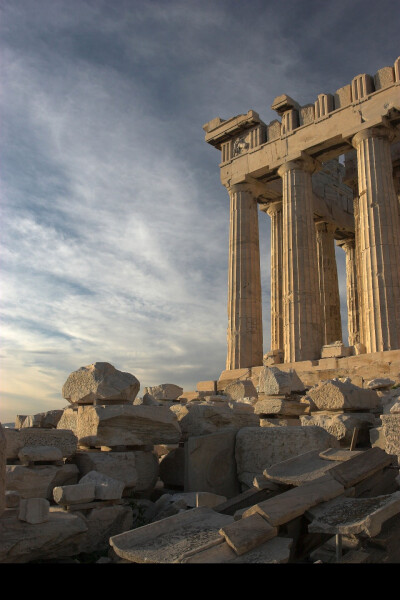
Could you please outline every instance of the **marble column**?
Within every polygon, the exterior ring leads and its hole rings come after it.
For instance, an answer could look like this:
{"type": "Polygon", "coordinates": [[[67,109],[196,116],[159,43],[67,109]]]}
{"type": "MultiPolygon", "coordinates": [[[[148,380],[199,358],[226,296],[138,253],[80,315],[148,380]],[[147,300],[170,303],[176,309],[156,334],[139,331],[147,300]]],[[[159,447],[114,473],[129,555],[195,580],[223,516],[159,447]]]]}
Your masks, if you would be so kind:
{"type": "Polygon", "coordinates": [[[348,323],[348,340],[349,346],[352,346],[360,341],[359,319],[358,293],[356,263],[356,246],[354,238],[346,238],[348,239],[338,241],[337,245],[341,247],[346,253],[346,285],[347,301],[348,323]]]}
{"type": "Polygon", "coordinates": [[[283,316],[284,362],[292,362],[316,359],[320,358],[323,341],[318,276],[318,265],[316,247],[316,237],[313,216],[313,202],[311,174],[315,168],[312,159],[301,159],[283,164],[277,172],[282,177],[283,191],[283,259],[282,263],[283,283],[283,316]]]}
{"type": "Polygon", "coordinates": [[[336,228],[334,224],[318,220],[315,224],[316,231],[317,253],[319,276],[319,285],[322,316],[323,344],[330,344],[336,341],[342,340],[342,330],[340,308],[340,299],[335,249],[334,233],[336,228]]]}
{"type": "Polygon", "coordinates": [[[250,184],[235,184],[229,188],[230,200],[229,270],[228,275],[228,327],[227,336],[228,346],[226,370],[262,365],[263,353],[262,307],[260,267],[259,236],[257,197],[250,184]]]}
{"type": "Polygon", "coordinates": [[[261,209],[269,215],[271,219],[270,269],[271,289],[270,301],[271,323],[271,351],[278,350],[283,351],[283,313],[282,290],[282,255],[283,251],[282,238],[282,200],[270,202],[270,203],[261,209]]]}
{"type": "Polygon", "coordinates": [[[394,187],[390,146],[390,130],[384,127],[376,127],[361,131],[352,138],[352,144],[357,149],[359,230],[360,277],[363,317],[363,327],[360,333],[361,341],[365,346],[367,352],[376,352],[400,348],[400,234],[398,212],[398,202],[394,187]]]}

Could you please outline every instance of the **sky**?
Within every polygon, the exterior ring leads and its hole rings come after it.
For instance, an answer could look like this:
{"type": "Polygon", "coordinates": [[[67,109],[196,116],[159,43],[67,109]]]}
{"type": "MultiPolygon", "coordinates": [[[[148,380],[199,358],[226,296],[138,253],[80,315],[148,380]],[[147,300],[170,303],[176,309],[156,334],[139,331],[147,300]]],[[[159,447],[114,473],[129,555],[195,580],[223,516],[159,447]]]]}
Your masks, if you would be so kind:
{"type": "MultiPolygon", "coordinates": [[[[373,75],[382,67],[392,65],[399,55],[400,7],[398,0],[278,0],[0,0],[0,174],[1,196],[0,235],[0,423],[14,422],[16,414],[33,414],[67,406],[60,390],[71,371],[98,361],[109,362],[118,369],[136,375],[143,387],[169,382],[193,391],[198,380],[217,379],[225,367],[226,354],[229,197],[219,178],[219,151],[204,142],[203,124],[218,116],[225,119],[254,109],[267,124],[277,116],[270,108],[275,97],[285,92],[302,105],[315,101],[319,93],[333,93],[361,72],[373,75]]],[[[269,216],[259,214],[263,304],[264,352],[269,351],[270,241],[269,216]]],[[[343,250],[337,250],[343,324],[346,331],[346,310],[343,250]]]]}

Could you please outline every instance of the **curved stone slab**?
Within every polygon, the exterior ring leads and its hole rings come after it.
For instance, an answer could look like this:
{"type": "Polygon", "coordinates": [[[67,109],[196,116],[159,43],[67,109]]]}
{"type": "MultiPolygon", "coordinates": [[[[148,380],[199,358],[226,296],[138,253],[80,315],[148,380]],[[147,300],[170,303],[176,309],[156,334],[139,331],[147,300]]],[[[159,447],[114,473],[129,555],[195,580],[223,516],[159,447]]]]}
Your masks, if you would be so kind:
{"type": "Polygon", "coordinates": [[[308,482],[319,478],[336,465],[341,463],[332,460],[328,461],[320,458],[320,450],[313,450],[308,452],[271,466],[264,470],[263,474],[265,478],[273,482],[282,484],[298,486],[308,482]]]}
{"type": "Polygon", "coordinates": [[[134,563],[174,563],[179,562],[182,556],[189,551],[206,544],[220,539],[219,529],[232,522],[234,517],[217,513],[213,509],[204,508],[195,508],[110,538],[110,543],[117,555],[134,563]]]}

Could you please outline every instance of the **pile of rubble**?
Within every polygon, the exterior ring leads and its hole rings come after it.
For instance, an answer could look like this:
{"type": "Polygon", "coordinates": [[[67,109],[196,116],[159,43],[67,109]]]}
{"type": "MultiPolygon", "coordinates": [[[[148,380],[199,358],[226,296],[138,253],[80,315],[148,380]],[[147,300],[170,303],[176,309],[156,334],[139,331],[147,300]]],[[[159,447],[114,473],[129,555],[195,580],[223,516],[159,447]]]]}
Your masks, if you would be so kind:
{"type": "Polygon", "coordinates": [[[167,384],[144,388],[144,396],[139,398],[140,383],[132,374],[120,372],[108,363],[95,363],[71,373],[63,387],[63,396],[69,403],[65,409],[16,418],[15,429],[0,428],[0,562],[79,561],[92,554],[100,562],[324,562],[337,559],[358,562],[400,560],[391,544],[400,530],[399,464],[400,450],[400,391],[393,380],[376,380],[363,388],[353,385],[350,380],[328,380],[307,390],[293,372],[284,372],[275,367],[263,367],[257,385],[246,379],[234,381],[217,391],[217,381],[198,382],[196,391],[185,392],[179,385],[167,384]],[[385,544],[376,542],[387,524],[391,526],[385,544]]]}

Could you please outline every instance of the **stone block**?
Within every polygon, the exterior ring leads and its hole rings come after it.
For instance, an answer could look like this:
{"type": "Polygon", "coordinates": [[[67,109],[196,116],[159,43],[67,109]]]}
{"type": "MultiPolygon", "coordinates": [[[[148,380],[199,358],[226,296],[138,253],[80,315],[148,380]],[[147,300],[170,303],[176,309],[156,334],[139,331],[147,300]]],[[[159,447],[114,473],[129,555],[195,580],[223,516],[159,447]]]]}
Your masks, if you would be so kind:
{"type": "Polygon", "coordinates": [[[182,439],[186,441],[189,437],[205,435],[217,432],[224,429],[233,429],[251,425],[258,426],[259,422],[258,416],[254,414],[254,408],[250,405],[234,402],[228,404],[224,403],[212,404],[206,402],[202,403],[191,403],[183,405],[172,406],[170,409],[177,417],[182,433],[182,439]]]}
{"type": "Polygon", "coordinates": [[[220,541],[219,529],[232,522],[233,517],[217,513],[211,509],[204,507],[191,509],[148,525],[110,538],[110,543],[117,555],[135,563],[179,563],[181,558],[186,553],[216,540],[220,541]]]}
{"type": "Polygon", "coordinates": [[[182,559],[180,563],[205,563],[210,564],[231,563],[235,564],[239,563],[262,564],[273,564],[288,563],[290,556],[290,552],[293,540],[289,538],[276,537],[239,556],[236,553],[226,542],[213,545],[200,551],[182,559]]]}
{"type": "Polygon", "coordinates": [[[257,397],[257,391],[252,381],[250,380],[238,380],[228,384],[224,391],[224,395],[228,396],[232,400],[239,401],[246,397],[257,397]]]}
{"type": "Polygon", "coordinates": [[[161,406],[151,406],[118,405],[114,406],[80,406],[78,412],[78,438],[81,445],[93,446],[148,445],[179,442],[181,438],[181,430],[175,415],[169,408],[161,406]]]}
{"type": "Polygon", "coordinates": [[[185,459],[185,449],[182,447],[178,447],[165,454],[163,458],[160,460],[159,467],[159,477],[163,482],[165,487],[184,487],[185,459]]]}
{"type": "Polygon", "coordinates": [[[382,433],[384,437],[385,441],[385,452],[390,455],[397,457],[397,464],[400,464],[400,414],[381,414],[382,429],[382,433]]]}
{"type": "Polygon", "coordinates": [[[15,491],[6,491],[5,494],[5,507],[8,508],[16,508],[19,506],[21,497],[19,493],[15,491]]]}
{"type": "Polygon", "coordinates": [[[199,491],[201,492],[196,492],[196,507],[206,507],[213,508],[219,505],[228,499],[224,496],[209,492],[199,491]]]}
{"type": "Polygon", "coordinates": [[[349,411],[372,410],[377,409],[380,405],[380,401],[379,397],[375,391],[361,388],[349,382],[344,382],[337,379],[322,382],[308,391],[306,399],[310,400],[312,410],[332,411],[345,410],[349,411]]]}
{"type": "Polygon", "coordinates": [[[321,427],[312,427],[250,427],[244,427],[237,432],[235,452],[239,482],[248,487],[253,487],[253,481],[255,476],[262,474],[264,470],[270,466],[311,450],[322,450],[339,446],[339,442],[321,427]]]}
{"type": "Polygon", "coordinates": [[[183,392],[183,388],[174,384],[166,383],[151,387],[144,387],[144,394],[149,393],[155,400],[176,400],[183,392]]]}
{"type": "Polygon", "coordinates": [[[27,499],[21,499],[19,506],[18,520],[24,521],[28,523],[35,524],[43,523],[49,520],[49,510],[50,504],[48,500],[44,498],[34,498],[32,497],[27,499]]]}
{"type": "Polygon", "coordinates": [[[272,527],[263,517],[258,514],[254,514],[249,517],[232,523],[222,528],[219,533],[223,536],[230,547],[234,550],[237,555],[241,555],[259,546],[265,542],[277,536],[278,530],[276,527],[272,527]]]}
{"type": "Polygon", "coordinates": [[[204,436],[190,436],[184,446],[185,454],[185,471],[184,486],[185,492],[196,491],[210,492],[229,498],[238,494],[239,488],[235,455],[235,446],[236,430],[227,430],[204,436]]]}
{"type": "Polygon", "coordinates": [[[18,453],[22,448],[27,446],[31,447],[36,446],[50,446],[58,448],[61,450],[63,458],[71,458],[75,453],[77,449],[77,438],[72,431],[67,430],[35,428],[24,428],[19,430],[4,428],[7,445],[7,459],[14,459],[18,458],[18,453]]]}
{"type": "Polygon", "coordinates": [[[208,392],[212,394],[216,394],[217,390],[217,381],[215,380],[209,380],[207,381],[203,381],[197,382],[196,386],[196,390],[199,392],[208,392]]]}
{"type": "Polygon", "coordinates": [[[365,386],[368,389],[388,389],[392,387],[395,383],[395,381],[389,378],[375,378],[375,379],[368,381],[365,386]]]}
{"type": "Polygon", "coordinates": [[[342,108],[349,105],[352,101],[351,96],[351,85],[349,84],[335,91],[334,98],[334,102],[335,110],[342,108]]]}
{"type": "Polygon", "coordinates": [[[254,406],[254,411],[256,414],[269,415],[278,414],[282,416],[298,416],[304,414],[308,407],[308,403],[302,403],[285,399],[284,397],[269,397],[267,398],[259,399],[254,406]]]}
{"type": "Polygon", "coordinates": [[[267,485],[261,488],[253,487],[231,498],[214,508],[218,512],[225,514],[233,515],[240,510],[245,510],[249,507],[257,503],[265,500],[282,492],[282,487],[271,483],[264,479],[267,485]]]}
{"type": "Polygon", "coordinates": [[[374,83],[375,91],[386,87],[391,85],[395,82],[394,67],[383,67],[377,71],[374,77],[374,83]]]}
{"type": "Polygon", "coordinates": [[[289,395],[292,391],[292,379],[293,375],[291,371],[287,372],[283,371],[276,367],[263,367],[260,373],[258,385],[258,392],[267,394],[268,395],[289,395]]]}
{"type": "Polygon", "coordinates": [[[342,484],[345,488],[349,488],[391,464],[391,457],[379,448],[372,448],[360,453],[347,461],[334,466],[330,471],[330,476],[334,478],[342,484]]]}
{"type": "Polygon", "coordinates": [[[57,429],[61,429],[70,430],[77,436],[77,425],[78,411],[77,407],[68,407],[64,409],[63,414],[57,424],[57,429]]]}
{"type": "Polygon", "coordinates": [[[78,468],[73,464],[64,464],[63,466],[45,465],[39,465],[31,467],[27,467],[19,465],[8,465],[6,468],[6,486],[7,490],[18,492],[23,499],[34,498],[46,498],[52,501],[54,487],[65,485],[72,485],[78,482],[78,468]]]}
{"type": "Polygon", "coordinates": [[[260,427],[282,427],[297,426],[297,427],[301,425],[299,418],[284,418],[279,416],[268,418],[260,416],[260,427]]]}
{"type": "Polygon", "coordinates": [[[337,461],[321,459],[319,450],[313,450],[273,465],[264,470],[263,474],[265,478],[273,482],[288,485],[298,486],[321,477],[336,465],[341,463],[337,461]]]}
{"type": "Polygon", "coordinates": [[[341,342],[335,342],[330,344],[324,345],[321,352],[321,359],[330,358],[339,358],[349,356],[351,355],[351,348],[347,347],[341,342]]]}
{"type": "Polygon", "coordinates": [[[59,448],[52,446],[24,446],[18,453],[18,457],[21,462],[21,464],[26,465],[32,462],[58,462],[63,460],[62,452],[59,448]]]}
{"type": "Polygon", "coordinates": [[[65,505],[63,506],[78,504],[92,502],[95,497],[95,487],[94,483],[79,483],[75,485],[61,486],[53,488],[53,497],[55,502],[60,505],[65,505]]]}
{"type": "Polygon", "coordinates": [[[102,399],[117,400],[124,402],[133,402],[140,388],[140,383],[134,375],[117,370],[111,364],[104,362],[97,362],[90,365],[82,367],[69,375],[62,389],[62,396],[72,403],[81,402],[85,402],[93,403],[94,400],[102,399]]]}
{"type": "Polygon", "coordinates": [[[344,493],[344,488],[341,484],[328,475],[322,477],[309,483],[304,484],[282,493],[275,497],[255,505],[247,510],[243,514],[243,519],[257,513],[264,518],[273,526],[277,526],[282,525],[304,514],[310,508],[322,502],[326,502],[344,493]]]}
{"type": "Polygon", "coordinates": [[[121,499],[124,488],[124,483],[120,480],[97,471],[94,470],[89,472],[81,478],[79,484],[82,485],[87,484],[94,485],[94,496],[96,500],[114,500],[121,499]]]}
{"type": "Polygon", "coordinates": [[[45,428],[50,429],[57,428],[58,423],[62,416],[64,411],[62,410],[54,410],[41,413],[38,413],[34,415],[29,415],[25,417],[20,426],[21,428],[30,427],[45,428]]]}
{"type": "Polygon", "coordinates": [[[369,430],[377,425],[378,421],[373,414],[367,413],[359,413],[353,412],[345,413],[323,412],[317,412],[299,417],[302,426],[317,426],[324,429],[338,440],[342,446],[350,446],[352,439],[353,432],[355,427],[359,429],[358,438],[359,445],[369,445],[369,430]]]}

